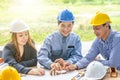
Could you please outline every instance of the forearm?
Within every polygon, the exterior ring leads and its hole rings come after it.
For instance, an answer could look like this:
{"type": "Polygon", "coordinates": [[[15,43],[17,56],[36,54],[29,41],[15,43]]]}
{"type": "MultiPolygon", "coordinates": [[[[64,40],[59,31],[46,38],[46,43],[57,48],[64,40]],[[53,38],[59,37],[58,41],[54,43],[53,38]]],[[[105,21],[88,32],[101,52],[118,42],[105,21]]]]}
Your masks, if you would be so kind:
{"type": "Polygon", "coordinates": [[[50,64],[51,66],[52,62],[48,57],[46,53],[46,56],[45,53],[39,53],[37,59],[38,57],[38,62],[45,67],[45,68],[50,69],[50,64]]]}
{"type": "Polygon", "coordinates": [[[118,68],[120,65],[120,64],[115,61],[114,62],[110,60],[99,60],[99,62],[100,62],[104,65],[106,66],[118,68]]]}
{"type": "Polygon", "coordinates": [[[80,69],[85,67],[91,62],[85,58],[82,58],[82,59],[78,61],[75,65],[77,65],[77,68],[80,69]]]}
{"type": "Polygon", "coordinates": [[[37,59],[32,59],[30,60],[18,62],[22,65],[28,67],[36,66],[37,64],[37,59]]]}
{"type": "Polygon", "coordinates": [[[4,62],[10,64],[8,65],[12,66],[17,69],[18,72],[21,73],[27,74],[30,69],[16,62],[16,60],[11,56],[6,56],[8,57],[4,57],[4,62]]]}
{"type": "Polygon", "coordinates": [[[81,54],[80,56],[72,55],[74,56],[72,56],[67,60],[65,60],[71,63],[74,64],[82,58],[81,54]]]}
{"type": "Polygon", "coordinates": [[[12,66],[17,69],[18,72],[21,73],[27,74],[31,69],[22,65],[21,66],[18,62],[17,64],[11,65],[12,66]]]}
{"type": "Polygon", "coordinates": [[[53,63],[50,59],[49,61],[42,59],[38,59],[38,62],[42,65],[47,69],[50,69],[50,65],[53,63]]]}

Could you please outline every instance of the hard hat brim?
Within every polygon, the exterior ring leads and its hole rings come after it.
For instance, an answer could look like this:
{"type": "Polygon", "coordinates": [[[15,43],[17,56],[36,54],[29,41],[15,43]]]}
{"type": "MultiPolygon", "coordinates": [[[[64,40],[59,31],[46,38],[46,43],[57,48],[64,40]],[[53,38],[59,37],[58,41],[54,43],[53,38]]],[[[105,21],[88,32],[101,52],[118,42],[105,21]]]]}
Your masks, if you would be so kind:
{"type": "Polygon", "coordinates": [[[69,21],[65,20],[59,20],[57,21],[66,22],[74,22],[74,20],[67,20],[69,21]]]}
{"type": "Polygon", "coordinates": [[[12,33],[18,33],[29,30],[29,28],[25,28],[27,29],[23,29],[18,31],[14,30],[15,31],[11,30],[9,31],[12,33]]]}
{"type": "MultiPolygon", "coordinates": [[[[92,26],[97,27],[95,26],[99,26],[103,24],[105,23],[99,24],[93,24],[91,23],[92,26]]],[[[112,23],[112,21],[108,21],[110,22],[105,22],[108,23],[112,23]]]]}

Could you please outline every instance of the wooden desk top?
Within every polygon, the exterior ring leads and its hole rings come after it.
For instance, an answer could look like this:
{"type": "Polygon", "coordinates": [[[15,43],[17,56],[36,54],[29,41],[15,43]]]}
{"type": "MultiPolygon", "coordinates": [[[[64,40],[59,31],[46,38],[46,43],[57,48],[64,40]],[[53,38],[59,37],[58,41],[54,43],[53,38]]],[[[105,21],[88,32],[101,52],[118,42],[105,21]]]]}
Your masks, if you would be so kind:
{"type": "Polygon", "coordinates": [[[118,72],[118,77],[114,78],[110,77],[110,72],[107,72],[107,73],[103,79],[104,80],[120,80],[120,71],[116,71],[118,72]]]}
{"type": "MultiPolygon", "coordinates": [[[[77,70],[77,71],[73,71],[66,74],[58,75],[58,76],[51,76],[49,75],[49,70],[46,70],[46,75],[43,76],[26,75],[26,77],[22,77],[22,80],[36,80],[38,78],[39,80],[42,80],[43,79],[43,80],[46,79],[46,80],[71,80],[78,72],[84,71],[85,69],[77,70]],[[28,78],[30,78],[28,79],[28,78]],[[62,78],[62,79],[61,78],[62,78]],[[63,79],[64,78],[64,79],[63,79]]],[[[120,80],[120,71],[117,71],[118,72],[118,77],[115,78],[110,77],[110,73],[109,70],[108,71],[104,78],[100,80],[120,80]]]]}

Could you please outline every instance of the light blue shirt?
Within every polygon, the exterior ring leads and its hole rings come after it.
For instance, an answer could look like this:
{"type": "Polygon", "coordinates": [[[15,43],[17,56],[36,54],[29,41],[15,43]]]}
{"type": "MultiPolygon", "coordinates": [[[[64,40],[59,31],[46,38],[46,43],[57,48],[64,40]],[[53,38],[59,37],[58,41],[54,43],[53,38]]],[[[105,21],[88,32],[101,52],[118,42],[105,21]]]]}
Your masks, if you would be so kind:
{"type": "Polygon", "coordinates": [[[101,39],[96,38],[96,39],[93,43],[90,50],[89,50],[87,55],[75,64],[78,66],[78,69],[86,67],[90,62],[94,60],[97,55],[100,54],[106,59],[104,60],[99,60],[100,62],[106,66],[118,68],[116,69],[120,70],[120,34],[119,32],[115,32],[111,30],[109,35],[106,41],[102,41],[101,39]]]}
{"type": "Polygon", "coordinates": [[[59,58],[63,58],[64,60],[68,61],[73,64],[75,63],[82,58],[81,51],[81,42],[79,36],[73,33],[70,33],[69,36],[65,37],[61,35],[59,31],[57,31],[47,37],[44,41],[43,45],[41,47],[40,51],[38,53],[38,59],[39,63],[45,67],[46,68],[50,69],[50,66],[54,61],[55,60],[59,58]]]}

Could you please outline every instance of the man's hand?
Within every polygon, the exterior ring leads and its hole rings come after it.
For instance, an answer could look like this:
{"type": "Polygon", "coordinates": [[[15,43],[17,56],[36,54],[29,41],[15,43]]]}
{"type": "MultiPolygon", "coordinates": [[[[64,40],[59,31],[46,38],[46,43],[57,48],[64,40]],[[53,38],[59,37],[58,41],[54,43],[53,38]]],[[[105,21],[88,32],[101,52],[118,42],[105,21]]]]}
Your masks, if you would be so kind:
{"type": "Polygon", "coordinates": [[[55,68],[57,70],[61,70],[61,65],[59,63],[55,63],[55,62],[51,64],[50,67],[51,69],[55,68]]]}
{"type": "Polygon", "coordinates": [[[72,63],[65,61],[61,58],[57,59],[53,62],[58,63],[61,65],[61,69],[64,70],[66,70],[64,69],[72,63]]]}
{"type": "Polygon", "coordinates": [[[61,58],[57,59],[53,62],[58,63],[59,63],[62,68],[66,65],[64,65],[65,61],[61,58]]]}
{"type": "Polygon", "coordinates": [[[57,71],[58,71],[62,70],[61,65],[59,63],[55,63],[55,62],[50,65],[51,70],[50,71],[50,75],[58,75],[57,71]]]}
{"type": "Polygon", "coordinates": [[[58,59],[57,59],[54,61],[55,62],[50,65],[51,68],[50,73],[52,75],[57,75],[65,71],[66,74],[66,71],[71,71],[77,69],[77,66],[72,64],[69,62],[65,61],[61,58],[58,59]]]}
{"type": "Polygon", "coordinates": [[[76,65],[71,64],[67,66],[64,68],[68,71],[72,71],[78,69],[77,65],[76,65]]]}

